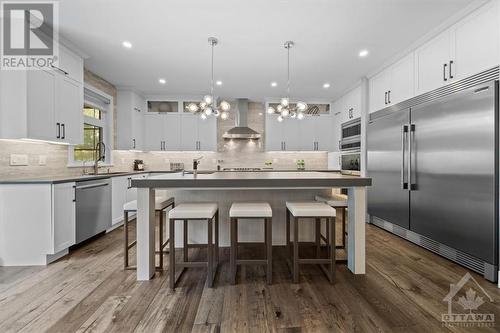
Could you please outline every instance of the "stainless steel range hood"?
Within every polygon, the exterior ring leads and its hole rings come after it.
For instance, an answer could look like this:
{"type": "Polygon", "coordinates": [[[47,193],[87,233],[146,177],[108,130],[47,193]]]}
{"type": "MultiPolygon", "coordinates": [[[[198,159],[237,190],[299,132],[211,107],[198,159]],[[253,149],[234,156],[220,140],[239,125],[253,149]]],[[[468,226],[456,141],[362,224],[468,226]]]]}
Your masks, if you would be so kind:
{"type": "Polygon", "coordinates": [[[261,134],[252,129],[248,127],[248,99],[236,99],[237,105],[235,122],[235,126],[222,135],[224,139],[260,139],[261,134]]]}

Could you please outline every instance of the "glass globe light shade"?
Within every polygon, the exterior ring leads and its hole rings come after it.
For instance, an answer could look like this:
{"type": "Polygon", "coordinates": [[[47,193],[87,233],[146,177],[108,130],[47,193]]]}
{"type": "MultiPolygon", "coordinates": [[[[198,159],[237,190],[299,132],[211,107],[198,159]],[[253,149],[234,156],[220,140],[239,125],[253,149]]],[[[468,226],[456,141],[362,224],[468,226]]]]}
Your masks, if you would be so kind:
{"type": "Polygon", "coordinates": [[[188,111],[192,112],[193,113],[194,113],[198,111],[198,106],[194,103],[190,103],[187,107],[188,111]]]}
{"type": "Polygon", "coordinates": [[[280,103],[276,108],[277,111],[280,112],[282,112],[280,111],[284,108],[283,107],[280,103]]]}
{"type": "Polygon", "coordinates": [[[285,107],[287,107],[289,104],[289,99],[287,98],[282,98],[281,101],[281,105],[285,107]]]}
{"type": "Polygon", "coordinates": [[[268,107],[267,109],[267,113],[270,114],[271,114],[275,113],[275,109],[272,107],[268,107]]]}
{"type": "Polygon", "coordinates": [[[231,107],[229,103],[227,101],[223,101],[220,103],[220,107],[222,111],[229,111],[231,107]]]}
{"type": "Polygon", "coordinates": [[[295,119],[297,116],[296,112],[291,112],[290,117],[293,119],[295,119]]]}
{"type": "Polygon", "coordinates": [[[204,111],[204,114],[207,116],[211,115],[213,111],[211,107],[206,107],[204,111]]]}
{"type": "Polygon", "coordinates": [[[206,108],[207,104],[205,102],[201,102],[199,105],[199,107],[203,110],[206,108]]]}
{"type": "Polygon", "coordinates": [[[213,114],[215,117],[219,117],[220,115],[219,109],[218,111],[217,109],[213,111],[213,114]]]}
{"type": "Polygon", "coordinates": [[[304,115],[301,111],[299,114],[298,112],[297,118],[300,120],[304,118],[304,115]]]}
{"type": "Polygon", "coordinates": [[[226,111],[224,111],[220,113],[220,115],[221,119],[225,120],[228,119],[229,115],[226,111]]]}
{"type": "Polygon", "coordinates": [[[283,118],[281,115],[277,117],[277,120],[280,122],[284,121],[283,120],[283,118]]]}
{"type": "Polygon", "coordinates": [[[289,114],[290,113],[288,109],[283,109],[281,112],[281,116],[283,117],[287,117],[289,114]]]}
{"type": "Polygon", "coordinates": [[[212,104],[213,100],[212,96],[208,95],[205,95],[203,99],[206,104],[208,105],[212,104]]]}
{"type": "Polygon", "coordinates": [[[307,108],[307,104],[303,102],[298,102],[296,106],[297,106],[298,111],[302,112],[306,110],[307,108]]]}
{"type": "Polygon", "coordinates": [[[203,120],[207,119],[207,115],[205,113],[201,113],[200,118],[201,116],[202,121],[203,120]]]}

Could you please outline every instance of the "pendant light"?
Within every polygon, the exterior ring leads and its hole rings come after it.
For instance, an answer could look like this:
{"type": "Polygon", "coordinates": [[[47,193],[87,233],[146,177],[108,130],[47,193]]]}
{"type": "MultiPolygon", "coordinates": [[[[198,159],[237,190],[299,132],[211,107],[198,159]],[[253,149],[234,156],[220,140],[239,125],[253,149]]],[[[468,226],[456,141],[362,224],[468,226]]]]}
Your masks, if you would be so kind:
{"type": "Polygon", "coordinates": [[[286,97],[282,98],[279,105],[275,108],[270,106],[266,111],[270,114],[279,114],[277,120],[281,122],[286,118],[294,119],[298,119],[300,120],[304,118],[304,113],[307,109],[307,105],[305,102],[299,101],[293,106],[290,103],[290,50],[294,45],[294,41],[285,41],[284,46],[287,51],[287,93],[286,97]]]}
{"type": "Polygon", "coordinates": [[[224,100],[218,105],[216,100],[214,96],[214,48],[218,43],[218,39],[214,37],[210,37],[208,40],[209,44],[211,47],[211,76],[210,91],[210,95],[206,95],[201,102],[197,103],[191,103],[185,108],[190,112],[195,114],[199,114],[202,119],[205,119],[210,116],[220,117],[224,120],[228,118],[229,114],[228,113],[230,109],[230,104],[224,100]]]}

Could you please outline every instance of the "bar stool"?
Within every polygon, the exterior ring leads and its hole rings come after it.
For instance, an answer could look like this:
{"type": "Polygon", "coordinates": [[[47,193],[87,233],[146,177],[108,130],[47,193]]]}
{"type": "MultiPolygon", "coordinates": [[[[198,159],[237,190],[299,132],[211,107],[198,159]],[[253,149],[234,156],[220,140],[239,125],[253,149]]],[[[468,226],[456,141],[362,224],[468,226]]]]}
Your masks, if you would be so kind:
{"type": "MultiPolygon", "coordinates": [[[[160,255],[159,258],[159,266],[156,266],[156,269],[163,270],[163,254],[168,252],[162,250],[167,246],[169,242],[169,238],[163,243],[163,211],[169,207],[175,208],[175,202],[174,198],[156,197],[155,200],[155,213],[159,213],[159,250],[155,252],[160,255]]],[[[123,208],[124,212],[124,248],[125,252],[124,257],[124,269],[136,269],[136,266],[129,266],[129,249],[136,245],[136,240],[130,243],[129,244],[128,230],[129,214],[137,211],[137,200],[133,200],[124,204],[123,208]]]]}
{"type": "MultiPolygon", "coordinates": [[[[336,246],[337,249],[345,249],[346,239],[347,234],[346,229],[346,210],[348,206],[347,199],[348,201],[348,196],[343,194],[333,194],[328,198],[321,196],[317,195],[315,198],[316,201],[323,202],[327,204],[336,210],[336,219],[340,215],[342,218],[342,242],[340,246],[336,246]]],[[[329,227],[327,223],[326,228],[327,233],[326,238],[322,237],[329,244],[328,237],[328,231],[329,227]]]]}
{"type": "Polygon", "coordinates": [[[169,211],[170,249],[170,265],[169,269],[170,273],[170,289],[175,289],[176,280],[175,275],[176,268],[182,268],[179,278],[187,267],[207,267],[207,273],[208,287],[212,287],[214,278],[216,274],[219,261],[219,228],[218,224],[219,216],[218,207],[217,203],[183,203],[169,211]],[[208,227],[207,261],[193,262],[188,261],[188,251],[189,247],[188,240],[188,220],[203,221],[207,221],[208,227]],[[184,220],[183,237],[184,242],[183,257],[183,261],[176,263],[175,256],[175,220],[184,220]],[[215,226],[215,250],[213,242],[213,223],[215,226]]]}
{"type": "Polygon", "coordinates": [[[237,265],[266,265],[267,269],[267,283],[272,284],[272,211],[271,206],[267,203],[257,203],[243,202],[241,203],[233,203],[229,211],[231,226],[230,239],[231,243],[230,254],[231,280],[232,284],[236,284],[237,265]],[[239,218],[252,219],[264,219],[264,227],[265,235],[264,243],[266,250],[266,259],[239,260],[237,256],[238,248],[238,223],[239,218]]]}
{"type": "Polygon", "coordinates": [[[289,257],[292,249],[290,243],[290,214],[293,218],[294,237],[293,242],[293,255],[291,255],[293,262],[292,269],[293,283],[299,283],[299,264],[318,264],[329,280],[333,284],[335,277],[335,210],[327,204],[319,202],[311,202],[286,202],[286,239],[289,257]],[[327,224],[330,224],[330,251],[329,258],[325,259],[319,258],[319,252],[317,247],[316,258],[302,259],[299,258],[299,243],[298,236],[299,232],[298,223],[300,218],[314,218],[316,221],[316,238],[320,231],[317,222],[324,218],[327,220],[327,224]],[[330,267],[329,271],[322,265],[327,263],[330,267]]]}

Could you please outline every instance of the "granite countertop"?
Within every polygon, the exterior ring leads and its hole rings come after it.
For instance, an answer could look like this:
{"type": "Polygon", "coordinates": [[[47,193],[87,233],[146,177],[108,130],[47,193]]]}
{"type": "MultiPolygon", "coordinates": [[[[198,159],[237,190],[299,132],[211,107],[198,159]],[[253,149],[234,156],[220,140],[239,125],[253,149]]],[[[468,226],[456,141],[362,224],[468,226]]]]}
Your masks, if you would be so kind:
{"type": "Polygon", "coordinates": [[[143,179],[136,179],[131,182],[131,187],[146,188],[180,188],[184,189],[195,188],[253,188],[257,189],[278,188],[315,188],[371,186],[371,178],[347,175],[333,172],[307,171],[284,172],[280,171],[272,171],[268,172],[224,172],[200,173],[196,177],[192,174],[173,173],[153,176],[143,179]]]}
{"type": "MultiPolygon", "coordinates": [[[[64,176],[39,177],[31,178],[0,180],[0,185],[5,184],[53,184],[73,182],[94,180],[112,178],[112,177],[129,176],[138,175],[146,173],[156,173],[160,174],[171,173],[178,173],[178,171],[168,171],[148,170],[143,171],[136,171],[120,172],[104,173],[96,175],[86,175],[64,176]]],[[[313,171],[324,172],[339,172],[335,170],[307,170],[303,171],[291,170],[273,170],[265,169],[260,171],[254,171],[259,173],[266,172],[309,172],[313,171]]],[[[236,173],[234,171],[199,170],[200,173],[211,173],[215,172],[224,173],[236,173]]]]}

